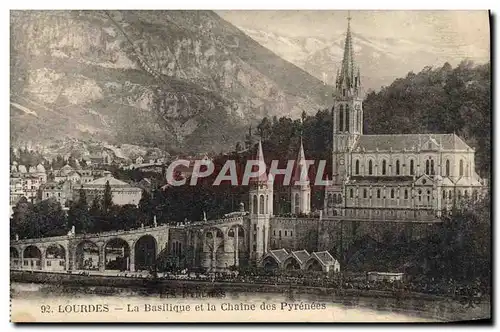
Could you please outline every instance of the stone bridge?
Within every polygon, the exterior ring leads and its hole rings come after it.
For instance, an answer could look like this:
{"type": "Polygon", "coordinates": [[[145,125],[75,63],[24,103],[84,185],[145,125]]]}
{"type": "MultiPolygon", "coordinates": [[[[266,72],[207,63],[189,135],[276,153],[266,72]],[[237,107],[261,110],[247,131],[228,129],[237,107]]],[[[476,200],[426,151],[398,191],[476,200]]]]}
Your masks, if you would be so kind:
{"type": "Polygon", "coordinates": [[[114,270],[125,271],[148,270],[155,265],[160,257],[173,257],[178,259],[183,258],[195,266],[201,266],[207,268],[226,268],[232,265],[239,265],[240,259],[247,259],[248,254],[249,233],[243,216],[207,221],[190,222],[176,225],[163,225],[127,230],[112,231],[95,234],[75,234],[71,232],[63,236],[30,239],[12,240],[10,247],[11,269],[36,270],[47,271],[114,270]]]}

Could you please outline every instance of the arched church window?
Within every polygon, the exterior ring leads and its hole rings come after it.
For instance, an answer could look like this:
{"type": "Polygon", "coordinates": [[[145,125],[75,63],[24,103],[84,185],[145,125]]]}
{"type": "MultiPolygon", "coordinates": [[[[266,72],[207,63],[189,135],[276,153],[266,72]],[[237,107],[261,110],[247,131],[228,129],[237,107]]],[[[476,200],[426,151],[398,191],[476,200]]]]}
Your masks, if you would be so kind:
{"type": "Polygon", "coordinates": [[[367,198],[367,189],[364,189],[363,192],[363,198],[367,198]]]}
{"type": "Polygon", "coordinates": [[[350,125],[350,112],[349,105],[346,105],[346,116],[345,127],[345,131],[349,132],[350,128],[349,129],[350,125]]]}
{"type": "Polygon", "coordinates": [[[381,195],[381,190],[379,189],[377,189],[377,198],[380,199],[381,195]]]}
{"type": "Polygon", "coordinates": [[[353,198],[353,190],[351,187],[350,192],[350,198],[353,198]]]}
{"type": "Polygon", "coordinates": [[[430,202],[430,198],[431,194],[429,190],[427,192],[427,202],[429,203],[430,202]]]}
{"type": "Polygon", "coordinates": [[[359,160],[356,160],[355,165],[355,174],[358,175],[359,175],[360,170],[359,167],[359,160]]]}
{"type": "Polygon", "coordinates": [[[463,176],[463,169],[464,171],[463,167],[464,166],[463,164],[463,160],[461,159],[459,163],[459,176],[463,176]]]}
{"type": "Polygon", "coordinates": [[[410,175],[414,175],[415,174],[414,169],[414,160],[412,160],[414,159],[410,160],[410,175]]]}
{"type": "Polygon", "coordinates": [[[396,175],[399,175],[400,173],[400,164],[399,160],[396,160],[396,175]]]}
{"type": "Polygon", "coordinates": [[[259,202],[259,212],[260,214],[264,214],[264,195],[260,195],[259,202]]]}
{"type": "Polygon", "coordinates": [[[428,175],[430,174],[430,161],[428,160],[426,160],[426,167],[425,174],[428,175]]]}
{"type": "Polygon", "coordinates": [[[422,200],[422,190],[419,190],[418,193],[418,197],[420,203],[422,200]]]}
{"type": "Polygon", "coordinates": [[[468,177],[469,175],[469,166],[467,163],[466,168],[465,176],[468,177]]]}
{"type": "Polygon", "coordinates": [[[443,189],[442,196],[443,201],[446,197],[446,193],[443,189]]]}
{"type": "Polygon", "coordinates": [[[453,199],[452,198],[452,190],[449,190],[448,195],[449,200],[453,199]]]}
{"type": "Polygon", "coordinates": [[[338,204],[341,204],[342,202],[342,196],[340,193],[338,196],[338,204]]]}
{"type": "Polygon", "coordinates": [[[340,105],[339,116],[339,131],[342,132],[344,128],[344,108],[342,104],[340,105]]]}
{"type": "Polygon", "coordinates": [[[447,177],[450,176],[450,161],[448,160],[446,160],[445,165],[445,174],[447,177]]]}
{"type": "Polygon", "coordinates": [[[257,195],[253,195],[252,206],[253,214],[257,214],[258,208],[257,195]]]}
{"type": "Polygon", "coordinates": [[[333,203],[336,204],[337,202],[337,194],[333,194],[333,203]]]}
{"type": "Polygon", "coordinates": [[[434,162],[433,158],[430,162],[430,174],[433,175],[435,174],[434,162]]]}
{"type": "Polygon", "coordinates": [[[404,199],[408,199],[408,191],[406,188],[404,194],[404,199]]]}
{"type": "Polygon", "coordinates": [[[382,175],[386,175],[386,169],[387,165],[386,160],[383,160],[382,163],[382,175]]]}
{"type": "Polygon", "coordinates": [[[295,198],[294,196],[295,203],[294,201],[295,209],[295,214],[298,214],[299,212],[300,205],[299,200],[299,194],[297,193],[295,193],[295,198]]]}
{"type": "Polygon", "coordinates": [[[373,164],[372,160],[369,160],[368,167],[368,171],[369,175],[372,175],[373,173],[373,164]]]}
{"type": "Polygon", "coordinates": [[[395,197],[395,193],[394,189],[391,189],[391,198],[393,199],[395,197]]]}

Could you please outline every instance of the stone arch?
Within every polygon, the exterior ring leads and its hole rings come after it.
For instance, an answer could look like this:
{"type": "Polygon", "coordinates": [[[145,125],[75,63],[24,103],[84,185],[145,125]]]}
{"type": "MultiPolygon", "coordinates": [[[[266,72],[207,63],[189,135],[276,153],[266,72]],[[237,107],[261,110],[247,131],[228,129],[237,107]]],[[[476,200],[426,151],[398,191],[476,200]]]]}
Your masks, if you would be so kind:
{"type": "Polygon", "coordinates": [[[368,175],[373,175],[373,161],[372,159],[368,159],[368,175]]]}
{"type": "Polygon", "coordinates": [[[409,161],[410,167],[410,171],[409,169],[410,175],[415,175],[415,161],[412,157],[409,161]]]}
{"type": "Polygon", "coordinates": [[[450,176],[450,161],[448,158],[445,163],[445,176],[448,176],[446,177],[450,176]]]}
{"type": "Polygon", "coordinates": [[[306,262],[305,269],[305,270],[310,271],[323,271],[323,269],[322,265],[319,261],[319,260],[314,257],[312,257],[306,262]]]}
{"type": "Polygon", "coordinates": [[[472,193],[472,197],[474,201],[478,200],[478,191],[477,189],[473,189],[472,193]]]}
{"type": "Polygon", "coordinates": [[[345,127],[345,131],[348,132],[350,131],[350,109],[348,104],[347,103],[345,111],[346,113],[345,127]]]}
{"type": "Polygon", "coordinates": [[[224,246],[224,243],[220,243],[215,251],[215,266],[220,269],[228,268],[228,267],[233,264],[228,264],[226,257],[224,246]]]}
{"type": "Polygon", "coordinates": [[[20,255],[19,250],[15,247],[10,246],[10,263],[12,268],[20,268],[22,263],[20,260],[20,255]]]}
{"type": "Polygon", "coordinates": [[[360,173],[360,164],[359,159],[356,159],[355,162],[355,175],[359,175],[360,173]]]}
{"type": "Polygon", "coordinates": [[[258,204],[257,195],[253,195],[252,202],[252,212],[253,214],[257,214],[258,210],[258,204]]]}
{"type": "Polygon", "coordinates": [[[15,247],[11,246],[10,249],[10,258],[18,258],[20,257],[19,250],[15,247]]]}
{"type": "Polygon", "coordinates": [[[112,270],[117,270],[124,271],[130,269],[130,246],[127,241],[121,238],[112,238],[105,243],[104,250],[104,255],[105,269],[112,270]]]}
{"type": "Polygon", "coordinates": [[[136,270],[149,270],[155,266],[156,262],[157,254],[157,250],[158,246],[155,237],[149,234],[147,234],[142,236],[136,241],[134,246],[135,266],[136,270]]]}
{"type": "Polygon", "coordinates": [[[397,159],[395,165],[395,173],[396,175],[400,175],[400,163],[399,159],[397,159]]]}
{"type": "Polygon", "coordinates": [[[339,118],[339,122],[338,131],[341,132],[343,131],[344,123],[344,109],[343,104],[340,105],[339,118]]]}
{"type": "Polygon", "coordinates": [[[382,161],[382,175],[386,175],[387,173],[387,161],[388,160],[384,159],[382,161]]]}
{"type": "Polygon", "coordinates": [[[76,270],[99,270],[99,249],[98,245],[94,242],[90,240],[84,240],[79,242],[75,249],[75,256],[74,265],[76,270]]]}
{"type": "Polygon", "coordinates": [[[29,245],[24,249],[23,254],[23,267],[32,270],[41,270],[42,268],[41,263],[42,257],[42,253],[40,249],[35,245],[29,245]]]}
{"type": "Polygon", "coordinates": [[[286,270],[298,270],[302,267],[300,267],[300,262],[293,256],[289,256],[283,263],[283,268],[286,270]]]}
{"type": "Polygon", "coordinates": [[[294,214],[299,214],[300,210],[300,206],[299,195],[300,194],[296,193],[294,195],[294,214]]]}
{"type": "Polygon", "coordinates": [[[49,245],[45,251],[45,264],[44,269],[56,271],[62,271],[66,269],[66,248],[60,244],[56,243],[49,245]]]}
{"type": "Polygon", "coordinates": [[[259,198],[259,214],[264,214],[264,196],[262,193],[259,198]]]}
{"type": "Polygon", "coordinates": [[[271,255],[267,255],[263,260],[262,265],[265,270],[275,270],[279,268],[279,264],[277,260],[272,256],[271,255]]]}

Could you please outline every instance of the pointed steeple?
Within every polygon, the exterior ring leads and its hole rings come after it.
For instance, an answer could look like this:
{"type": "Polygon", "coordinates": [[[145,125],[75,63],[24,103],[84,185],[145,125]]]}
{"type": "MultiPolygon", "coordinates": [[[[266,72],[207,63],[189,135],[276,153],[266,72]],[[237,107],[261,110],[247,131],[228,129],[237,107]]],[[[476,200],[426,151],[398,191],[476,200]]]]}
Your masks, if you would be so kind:
{"type": "Polygon", "coordinates": [[[259,139],[257,155],[257,159],[256,160],[260,161],[265,163],[263,152],[262,143],[261,139],[259,139]]]}
{"type": "Polygon", "coordinates": [[[303,141],[301,136],[300,146],[298,155],[294,171],[293,182],[291,183],[295,184],[296,180],[299,183],[301,179],[307,182],[303,184],[308,184],[309,180],[307,172],[307,166],[303,145],[303,141]]]}
{"type": "MultiPolygon", "coordinates": [[[[253,177],[249,179],[251,183],[257,183],[255,182],[262,183],[267,182],[268,180],[267,174],[265,169],[266,167],[263,151],[262,145],[262,141],[263,140],[259,139],[256,158],[255,160],[259,162],[261,169],[264,168],[264,172],[257,177],[253,177]]],[[[256,172],[258,168],[259,167],[256,166],[252,167],[252,172],[256,172]]]]}
{"type": "Polygon", "coordinates": [[[351,20],[350,13],[349,11],[347,19],[348,20],[346,36],[344,46],[344,50],[342,62],[340,70],[337,77],[337,94],[345,97],[347,95],[356,95],[359,89],[360,82],[359,77],[359,68],[356,68],[354,58],[353,44],[352,39],[350,22],[351,20]]]}

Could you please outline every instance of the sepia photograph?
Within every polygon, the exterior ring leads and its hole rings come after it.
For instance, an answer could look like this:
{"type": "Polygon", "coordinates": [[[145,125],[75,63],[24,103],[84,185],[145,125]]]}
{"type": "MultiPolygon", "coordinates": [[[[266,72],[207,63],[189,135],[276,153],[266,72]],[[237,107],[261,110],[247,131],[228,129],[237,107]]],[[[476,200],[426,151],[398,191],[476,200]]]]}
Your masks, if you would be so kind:
{"type": "Polygon", "coordinates": [[[492,132],[491,11],[485,10],[352,10],[10,10],[9,162],[10,258],[10,321],[14,323],[97,323],[272,322],[287,323],[492,323],[492,132]]]}

